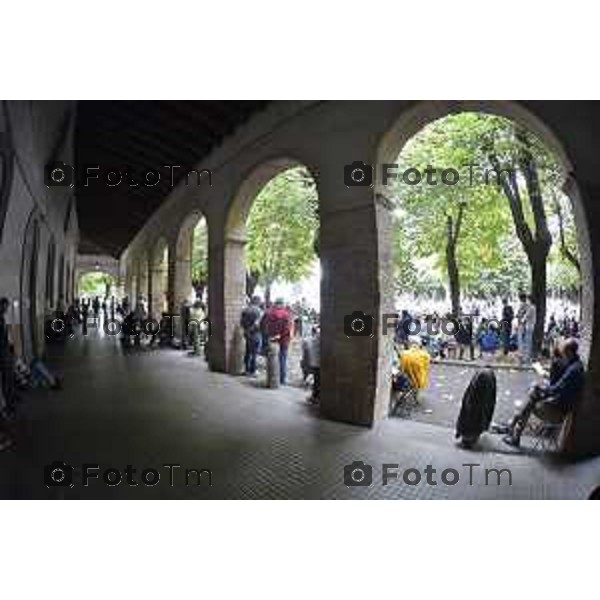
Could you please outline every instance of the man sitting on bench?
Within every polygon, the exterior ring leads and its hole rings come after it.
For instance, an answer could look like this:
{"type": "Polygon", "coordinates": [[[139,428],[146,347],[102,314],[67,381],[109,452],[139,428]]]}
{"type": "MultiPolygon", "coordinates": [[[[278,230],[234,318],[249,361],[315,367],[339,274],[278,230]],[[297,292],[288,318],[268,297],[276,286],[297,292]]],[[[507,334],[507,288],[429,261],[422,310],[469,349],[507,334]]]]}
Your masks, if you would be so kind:
{"type": "Polygon", "coordinates": [[[531,391],[527,402],[520,412],[515,415],[511,422],[509,434],[502,439],[507,443],[519,447],[521,435],[532,413],[545,422],[557,424],[562,423],[567,415],[573,410],[581,395],[585,379],[584,367],[578,353],[578,342],[574,339],[567,339],[562,346],[563,365],[562,372],[556,380],[544,385],[535,385],[531,391]]]}

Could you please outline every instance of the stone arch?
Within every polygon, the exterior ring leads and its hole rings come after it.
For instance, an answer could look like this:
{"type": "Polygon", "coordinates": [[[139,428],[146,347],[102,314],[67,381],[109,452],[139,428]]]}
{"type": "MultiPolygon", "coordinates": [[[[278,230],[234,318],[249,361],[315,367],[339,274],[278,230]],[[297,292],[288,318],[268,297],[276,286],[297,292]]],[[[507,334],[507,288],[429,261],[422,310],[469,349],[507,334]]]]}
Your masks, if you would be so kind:
{"type": "Polygon", "coordinates": [[[192,265],[194,232],[199,223],[203,220],[208,230],[208,222],[206,216],[202,210],[198,209],[194,209],[185,216],[177,228],[175,242],[175,254],[174,259],[175,265],[175,274],[174,291],[175,307],[180,306],[185,299],[189,298],[192,287],[192,265]]]}
{"type": "MultiPolygon", "coordinates": [[[[600,265],[594,265],[589,227],[584,203],[574,175],[574,167],[562,143],[549,126],[522,104],[512,101],[426,101],[420,102],[401,113],[379,140],[376,157],[376,165],[395,162],[406,143],[428,124],[450,115],[465,112],[478,112],[501,116],[520,124],[537,137],[558,160],[565,178],[563,190],[572,202],[581,259],[583,294],[582,292],[581,350],[591,369],[600,364],[600,342],[592,339],[592,333],[597,327],[594,316],[598,314],[595,296],[594,272],[600,273],[600,265]]],[[[584,399],[580,413],[587,416],[592,412],[596,422],[600,423],[600,407],[594,402],[590,391],[584,399]]],[[[378,222],[378,236],[380,245],[388,238],[391,222],[389,213],[378,222]]],[[[376,175],[374,189],[376,198],[386,205],[385,187],[376,175]]],[[[390,291],[391,280],[389,266],[382,261],[379,266],[382,281],[388,282],[386,289],[390,291]]],[[[579,446],[588,446],[588,440],[577,440],[571,435],[566,441],[566,446],[573,449],[579,446]]],[[[577,419],[574,426],[570,432],[576,431],[577,419]]]]}
{"type": "Polygon", "coordinates": [[[316,183],[318,192],[318,171],[304,161],[289,155],[283,155],[260,161],[247,171],[233,194],[226,213],[223,236],[218,246],[210,241],[209,252],[209,309],[212,331],[209,347],[209,362],[212,369],[231,372],[237,371],[239,361],[235,355],[233,341],[240,314],[245,302],[246,276],[245,246],[246,242],[246,223],[254,200],[265,185],[275,177],[290,168],[299,167],[306,168],[316,183]]]}

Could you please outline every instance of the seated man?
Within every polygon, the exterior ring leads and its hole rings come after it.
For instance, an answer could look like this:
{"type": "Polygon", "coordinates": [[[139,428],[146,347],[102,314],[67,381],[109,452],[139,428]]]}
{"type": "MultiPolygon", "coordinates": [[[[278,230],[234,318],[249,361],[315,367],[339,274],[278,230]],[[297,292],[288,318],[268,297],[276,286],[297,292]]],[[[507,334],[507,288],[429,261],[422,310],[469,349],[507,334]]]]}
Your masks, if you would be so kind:
{"type": "Polygon", "coordinates": [[[428,388],[428,382],[431,358],[428,352],[422,349],[420,337],[415,336],[409,338],[410,349],[401,352],[400,358],[400,368],[409,380],[413,388],[417,390],[428,388]]]}
{"type": "Polygon", "coordinates": [[[574,408],[580,398],[584,383],[585,377],[583,364],[578,354],[578,342],[574,339],[568,339],[563,345],[561,350],[563,358],[562,366],[560,375],[555,373],[548,384],[534,386],[530,393],[528,401],[523,408],[512,420],[509,434],[503,438],[506,443],[518,447],[520,443],[520,437],[532,412],[541,420],[551,423],[561,423],[564,419],[574,408]]]}

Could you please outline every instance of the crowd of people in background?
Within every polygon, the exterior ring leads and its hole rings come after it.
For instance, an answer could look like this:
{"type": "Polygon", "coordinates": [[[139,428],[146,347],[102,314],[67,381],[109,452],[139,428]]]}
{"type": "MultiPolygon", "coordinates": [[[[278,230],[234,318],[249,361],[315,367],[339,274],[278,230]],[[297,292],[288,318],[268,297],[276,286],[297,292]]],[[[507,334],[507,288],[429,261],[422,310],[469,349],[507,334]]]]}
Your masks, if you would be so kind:
{"type": "MultiPolygon", "coordinates": [[[[444,304],[420,299],[404,299],[411,304],[411,310],[403,309],[396,325],[396,342],[401,345],[407,343],[409,336],[418,335],[431,356],[443,359],[474,360],[480,358],[514,358],[523,364],[530,364],[534,357],[533,337],[537,319],[537,311],[531,296],[523,293],[516,299],[510,298],[466,301],[459,317],[453,317],[444,304]]],[[[541,357],[550,358],[559,340],[578,337],[580,332],[579,309],[577,305],[564,300],[548,299],[547,314],[544,325],[541,357]]]]}

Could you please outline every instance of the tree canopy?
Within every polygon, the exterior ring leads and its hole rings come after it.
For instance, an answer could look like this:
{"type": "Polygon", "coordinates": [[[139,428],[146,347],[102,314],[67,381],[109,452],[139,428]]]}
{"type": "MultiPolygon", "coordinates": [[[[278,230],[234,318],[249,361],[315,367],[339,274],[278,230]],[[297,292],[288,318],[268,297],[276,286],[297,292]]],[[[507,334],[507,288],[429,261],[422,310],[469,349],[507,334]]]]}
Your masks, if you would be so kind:
{"type": "Polygon", "coordinates": [[[114,278],[109,274],[99,271],[93,271],[85,274],[80,279],[78,288],[80,294],[84,294],[90,296],[104,296],[107,292],[108,287],[115,284],[114,278]]]}
{"type": "Polygon", "coordinates": [[[318,201],[315,182],[305,168],[297,167],[288,170],[271,179],[264,187],[254,200],[248,220],[247,266],[257,283],[264,287],[268,296],[273,283],[278,282],[294,283],[309,275],[311,266],[316,258],[315,245],[318,228],[318,201]]]}
{"type": "MultiPolygon", "coordinates": [[[[408,169],[417,169],[422,175],[429,169],[433,171],[428,181],[436,181],[435,185],[428,183],[424,176],[419,184],[411,185],[400,177],[393,181],[392,188],[398,208],[395,212],[395,261],[398,275],[411,287],[414,283],[415,259],[434,256],[436,266],[448,285],[449,281],[447,248],[451,231],[456,234],[456,225],[460,223],[455,251],[462,292],[474,294],[508,294],[529,286],[529,271],[526,254],[516,235],[514,217],[496,172],[516,167],[516,189],[524,197],[528,196],[527,183],[519,168],[523,141],[515,124],[501,117],[477,113],[460,113],[437,121],[426,127],[408,142],[400,155],[398,172],[400,176],[408,169]],[[445,185],[441,179],[442,170],[458,171],[459,179],[455,185],[445,185]]],[[[528,134],[527,143],[534,160],[555,249],[550,255],[552,277],[550,282],[570,286],[578,285],[578,272],[565,253],[556,251],[559,235],[556,202],[560,205],[566,246],[577,256],[576,232],[569,201],[561,191],[561,173],[556,160],[536,138],[528,134]]],[[[530,202],[522,202],[524,222],[534,229],[534,217],[530,202]]]]}

